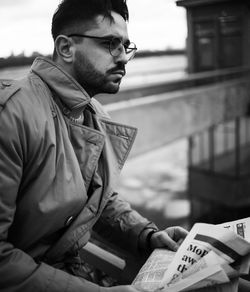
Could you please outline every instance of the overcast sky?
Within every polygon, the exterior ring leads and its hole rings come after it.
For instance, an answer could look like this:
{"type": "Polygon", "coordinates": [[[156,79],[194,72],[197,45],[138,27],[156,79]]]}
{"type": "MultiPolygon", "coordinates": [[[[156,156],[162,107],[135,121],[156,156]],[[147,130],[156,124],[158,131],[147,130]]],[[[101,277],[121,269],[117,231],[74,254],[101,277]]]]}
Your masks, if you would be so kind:
{"type": "MultiPolygon", "coordinates": [[[[35,51],[45,54],[51,53],[53,48],[53,44],[50,32],[51,20],[53,14],[60,0],[0,0],[0,57],[6,57],[12,53],[17,54],[24,52],[27,56],[35,51]]],[[[138,48],[143,50],[152,49],[179,48],[184,48],[187,31],[186,26],[186,14],[184,8],[176,6],[175,0],[127,0],[130,14],[130,20],[128,24],[130,39],[137,44],[138,48]]]]}

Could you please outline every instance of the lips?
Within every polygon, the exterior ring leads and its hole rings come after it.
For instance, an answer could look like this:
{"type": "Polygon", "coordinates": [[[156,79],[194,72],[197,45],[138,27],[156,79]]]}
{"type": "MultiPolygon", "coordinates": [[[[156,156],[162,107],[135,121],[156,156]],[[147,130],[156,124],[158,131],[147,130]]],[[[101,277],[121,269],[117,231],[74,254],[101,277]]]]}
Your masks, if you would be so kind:
{"type": "Polygon", "coordinates": [[[123,75],[124,77],[126,73],[125,66],[121,65],[123,64],[119,65],[118,63],[118,66],[116,66],[110,69],[108,73],[110,74],[119,75],[123,77],[123,75]]]}
{"type": "Polygon", "coordinates": [[[123,70],[114,70],[116,71],[111,71],[111,74],[117,75],[121,75],[122,77],[125,76],[126,72],[123,70]]]}

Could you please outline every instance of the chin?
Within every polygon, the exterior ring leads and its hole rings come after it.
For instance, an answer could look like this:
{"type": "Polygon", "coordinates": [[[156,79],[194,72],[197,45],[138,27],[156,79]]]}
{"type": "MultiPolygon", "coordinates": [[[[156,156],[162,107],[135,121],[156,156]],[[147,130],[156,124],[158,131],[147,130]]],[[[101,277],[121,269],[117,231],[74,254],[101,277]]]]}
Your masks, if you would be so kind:
{"type": "Polygon", "coordinates": [[[105,86],[104,91],[106,93],[114,94],[118,92],[120,88],[120,82],[119,84],[115,83],[117,84],[111,84],[107,86],[105,86]]]}

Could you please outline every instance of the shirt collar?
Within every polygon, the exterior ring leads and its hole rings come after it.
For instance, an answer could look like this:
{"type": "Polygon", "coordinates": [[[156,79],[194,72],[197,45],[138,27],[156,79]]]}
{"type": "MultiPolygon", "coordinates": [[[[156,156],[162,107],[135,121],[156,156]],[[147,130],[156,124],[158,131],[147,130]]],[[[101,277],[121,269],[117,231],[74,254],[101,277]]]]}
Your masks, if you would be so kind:
{"type": "Polygon", "coordinates": [[[76,80],[65,71],[62,67],[51,60],[43,57],[39,57],[35,59],[32,65],[31,70],[41,78],[49,87],[56,95],[61,101],[73,114],[77,114],[83,111],[86,105],[90,103],[91,99],[87,93],[76,80]]]}

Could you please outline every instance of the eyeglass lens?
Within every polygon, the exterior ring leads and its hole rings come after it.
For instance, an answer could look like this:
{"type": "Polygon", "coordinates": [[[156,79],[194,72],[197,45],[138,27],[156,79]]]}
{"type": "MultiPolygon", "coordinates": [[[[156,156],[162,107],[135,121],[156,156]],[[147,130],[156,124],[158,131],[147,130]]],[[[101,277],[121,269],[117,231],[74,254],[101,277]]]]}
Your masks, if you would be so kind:
{"type": "Polygon", "coordinates": [[[112,56],[119,56],[122,52],[124,47],[125,51],[125,52],[128,58],[128,60],[131,60],[134,56],[136,52],[136,47],[134,43],[130,43],[129,45],[123,44],[121,40],[118,38],[113,38],[110,43],[110,52],[112,56]]]}

